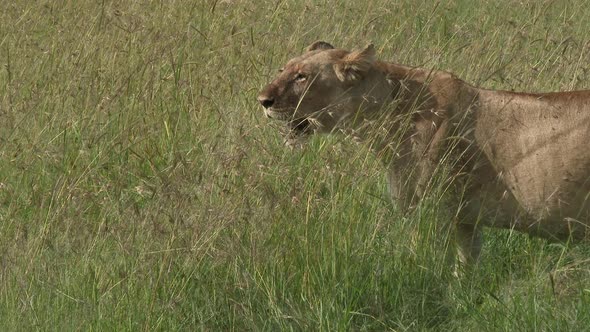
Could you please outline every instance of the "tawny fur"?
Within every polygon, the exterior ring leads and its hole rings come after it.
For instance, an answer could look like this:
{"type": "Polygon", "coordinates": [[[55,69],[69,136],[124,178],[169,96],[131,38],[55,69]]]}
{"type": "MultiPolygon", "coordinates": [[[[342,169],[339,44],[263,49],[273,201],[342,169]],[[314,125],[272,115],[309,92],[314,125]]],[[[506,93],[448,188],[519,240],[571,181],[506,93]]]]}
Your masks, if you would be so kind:
{"type": "Polygon", "coordinates": [[[457,196],[452,198],[450,206],[456,216],[457,240],[464,260],[476,260],[479,253],[481,226],[506,228],[558,240],[588,238],[590,205],[588,201],[590,190],[590,91],[547,93],[521,93],[487,90],[474,87],[446,72],[404,66],[376,60],[373,46],[354,52],[334,48],[326,42],[315,42],[304,54],[289,61],[277,78],[263,89],[258,97],[269,117],[287,121],[295,131],[291,135],[342,130],[367,142],[387,166],[391,194],[401,208],[409,208],[427,193],[443,164],[449,166],[446,173],[457,196]],[[306,126],[296,126],[304,121],[306,126]]]}

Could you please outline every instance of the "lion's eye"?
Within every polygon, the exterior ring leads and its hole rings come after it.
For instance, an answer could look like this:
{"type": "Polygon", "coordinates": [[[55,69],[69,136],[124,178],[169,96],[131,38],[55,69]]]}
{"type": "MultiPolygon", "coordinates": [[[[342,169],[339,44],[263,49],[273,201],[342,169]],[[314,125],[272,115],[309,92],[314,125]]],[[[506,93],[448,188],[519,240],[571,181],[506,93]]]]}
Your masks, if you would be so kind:
{"type": "Polygon", "coordinates": [[[295,82],[302,82],[306,81],[307,77],[307,76],[301,73],[297,73],[294,79],[295,82]]]}
{"type": "Polygon", "coordinates": [[[284,68],[281,68],[277,70],[279,71],[277,72],[282,73],[284,70],[284,68]]]}

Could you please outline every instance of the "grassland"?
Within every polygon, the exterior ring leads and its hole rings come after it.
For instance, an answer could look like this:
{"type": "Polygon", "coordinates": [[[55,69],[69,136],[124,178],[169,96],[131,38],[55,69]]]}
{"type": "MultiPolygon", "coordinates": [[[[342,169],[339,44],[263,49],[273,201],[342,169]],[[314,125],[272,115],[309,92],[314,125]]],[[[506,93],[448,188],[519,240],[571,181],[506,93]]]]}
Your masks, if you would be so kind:
{"type": "Polygon", "coordinates": [[[190,330],[277,331],[281,330],[510,331],[582,331],[590,329],[590,248],[586,245],[551,244],[507,231],[487,230],[481,264],[469,279],[456,279],[444,261],[445,242],[439,235],[446,218],[435,203],[403,217],[388,200],[380,164],[366,149],[342,137],[317,137],[301,150],[285,150],[276,125],[263,118],[254,96],[283,63],[317,38],[351,49],[375,42],[380,57],[407,64],[450,70],[471,83],[489,88],[542,91],[588,88],[590,8],[585,1],[384,1],[151,1],[17,1],[5,2],[0,11],[0,317],[0,330],[190,330]]]}

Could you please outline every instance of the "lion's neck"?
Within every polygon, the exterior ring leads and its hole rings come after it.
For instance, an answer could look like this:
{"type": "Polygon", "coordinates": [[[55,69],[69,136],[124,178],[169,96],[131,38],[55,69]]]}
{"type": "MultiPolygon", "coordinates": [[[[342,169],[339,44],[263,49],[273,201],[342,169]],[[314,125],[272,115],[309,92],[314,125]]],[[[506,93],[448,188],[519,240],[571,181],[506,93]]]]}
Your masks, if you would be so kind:
{"type": "Polygon", "coordinates": [[[428,133],[435,133],[438,126],[442,125],[443,121],[469,109],[477,94],[476,90],[447,72],[416,68],[391,63],[379,62],[375,65],[374,72],[361,88],[362,100],[357,100],[352,106],[362,110],[361,115],[353,125],[355,137],[367,143],[377,154],[385,157],[386,164],[391,159],[391,155],[400,153],[399,146],[413,138],[419,130],[425,131],[422,136],[429,137],[428,133]]]}
{"type": "Polygon", "coordinates": [[[412,112],[416,110],[416,105],[427,106],[429,102],[428,89],[423,82],[416,79],[416,70],[409,67],[383,62],[378,62],[371,73],[356,89],[352,94],[356,96],[353,101],[349,103],[349,109],[344,113],[349,114],[349,122],[345,127],[349,128],[348,133],[358,140],[368,143],[373,150],[381,151],[395,138],[401,135],[405,137],[411,122],[412,112]]]}

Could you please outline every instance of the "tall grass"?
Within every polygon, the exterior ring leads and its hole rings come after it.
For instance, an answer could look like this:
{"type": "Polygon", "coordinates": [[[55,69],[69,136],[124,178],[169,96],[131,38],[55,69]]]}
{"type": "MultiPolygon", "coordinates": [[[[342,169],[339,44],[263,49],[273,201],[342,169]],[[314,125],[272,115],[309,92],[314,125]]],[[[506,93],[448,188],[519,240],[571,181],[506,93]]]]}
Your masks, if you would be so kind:
{"type": "Polygon", "coordinates": [[[402,63],[449,70],[472,83],[491,88],[543,91],[588,88],[588,7],[585,2],[454,1],[435,3],[428,1],[240,1],[153,2],[105,1],[5,2],[0,11],[0,311],[0,330],[450,330],[586,330],[590,321],[590,278],[587,246],[568,247],[498,230],[487,231],[481,264],[469,279],[456,279],[446,262],[445,208],[426,201],[414,215],[403,217],[389,201],[380,164],[365,148],[340,137],[317,137],[300,150],[285,150],[276,125],[263,118],[254,96],[284,62],[315,40],[323,39],[345,48],[361,47],[371,40],[378,47],[379,57],[402,63]]]}

